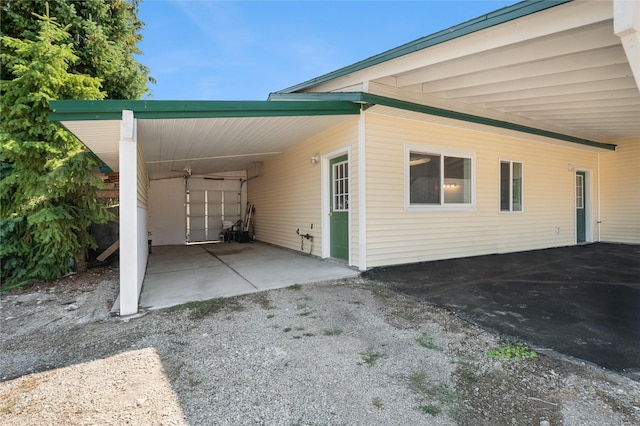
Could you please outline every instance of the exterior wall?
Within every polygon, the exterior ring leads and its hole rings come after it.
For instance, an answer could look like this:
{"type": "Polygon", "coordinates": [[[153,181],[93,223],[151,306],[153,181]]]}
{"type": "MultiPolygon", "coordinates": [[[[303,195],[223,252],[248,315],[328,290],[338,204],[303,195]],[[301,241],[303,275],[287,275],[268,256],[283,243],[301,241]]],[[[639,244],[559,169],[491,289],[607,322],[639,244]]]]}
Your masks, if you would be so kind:
{"type": "Polygon", "coordinates": [[[601,181],[601,241],[640,244],[640,138],[635,139],[615,140],[610,142],[618,144],[617,152],[604,153],[600,154],[601,181]]]}
{"type": "MultiPolygon", "coordinates": [[[[149,213],[148,218],[153,246],[185,244],[186,219],[185,214],[185,178],[180,178],[157,180],[151,181],[149,193],[149,213]]],[[[246,171],[218,173],[215,176],[226,180],[208,180],[195,176],[189,179],[189,188],[199,190],[240,191],[241,180],[246,178],[246,171]]],[[[246,185],[243,185],[241,199],[241,215],[246,207],[246,185]]]]}
{"type": "MultiPolygon", "coordinates": [[[[371,113],[367,113],[366,139],[367,213],[367,267],[372,267],[413,262],[564,246],[575,244],[575,170],[586,170],[593,187],[588,218],[591,229],[596,229],[597,185],[597,152],[534,142],[509,137],[371,113]],[[405,144],[433,146],[475,152],[475,165],[476,205],[472,211],[453,211],[405,212],[404,193],[405,144]],[[500,213],[499,208],[499,160],[521,161],[523,165],[523,195],[524,212],[519,213],[500,213]]],[[[593,240],[594,236],[591,232],[586,240],[593,240]]]]}
{"type": "Polygon", "coordinates": [[[148,204],[149,180],[143,154],[141,145],[137,144],[137,207],[136,211],[137,215],[137,236],[138,254],[137,258],[138,264],[137,291],[139,297],[146,271],[146,267],[148,259],[148,229],[147,216],[148,204]]]}
{"type": "Polygon", "coordinates": [[[152,244],[155,246],[184,244],[185,240],[185,185],[184,178],[174,178],[176,179],[155,180],[151,181],[149,195],[149,230],[151,234],[152,244]]]}
{"type": "Polygon", "coordinates": [[[295,233],[298,228],[301,234],[313,234],[313,244],[308,240],[304,239],[304,252],[317,256],[322,256],[323,233],[322,208],[322,175],[323,163],[335,152],[350,149],[351,192],[350,196],[351,240],[350,264],[357,264],[357,214],[357,143],[358,117],[346,122],[308,140],[288,151],[264,163],[257,178],[248,182],[248,200],[255,204],[255,232],[258,240],[301,252],[301,238],[295,233]],[[316,164],[312,164],[310,158],[318,153],[323,159],[316,164]]]}

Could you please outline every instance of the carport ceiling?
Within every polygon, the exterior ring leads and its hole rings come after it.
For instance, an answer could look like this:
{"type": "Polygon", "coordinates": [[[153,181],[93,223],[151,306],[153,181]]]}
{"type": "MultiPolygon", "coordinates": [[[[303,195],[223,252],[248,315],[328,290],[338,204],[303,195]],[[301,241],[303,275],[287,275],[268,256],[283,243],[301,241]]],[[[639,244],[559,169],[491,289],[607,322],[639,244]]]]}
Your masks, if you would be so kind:
{"type": "MultiPolygon", "coordinates": [[[[514,5],[388,51],[336,71],[278,92],[280,100],[290,93],[361,91],[466,113],[601,141],[640,136],[640,75],[635,76],[621,38],[614,33],[613,1],[536,2],[532,1],[514,5]]],[[[640,49],[637,45],[630,49],[640,49]]]]}
{"type": "Polygon", "coordinates": [[[79,101],[53,101],[52,108],[56,111],[50,115],[53,120],[58,120],[76,136],[115,172],[119,170],[120,115],[123,109],[132,109],[137,119],[137,139],[141,146],[150,179],[159,179],[184,176],[187,169],[193,174],[210,174],[220,172],[251,169],[254,164],[263,162],[322,132],[351,118],[359,112],[359,105],[349,102],[278,102],[256,101],[249,102],[221,101],[206,102],[136,101],[105,101],[92,103],[79,101]],[[182,109],[188,104],[195,104],[196,108],[186,111],[182,109]]]}

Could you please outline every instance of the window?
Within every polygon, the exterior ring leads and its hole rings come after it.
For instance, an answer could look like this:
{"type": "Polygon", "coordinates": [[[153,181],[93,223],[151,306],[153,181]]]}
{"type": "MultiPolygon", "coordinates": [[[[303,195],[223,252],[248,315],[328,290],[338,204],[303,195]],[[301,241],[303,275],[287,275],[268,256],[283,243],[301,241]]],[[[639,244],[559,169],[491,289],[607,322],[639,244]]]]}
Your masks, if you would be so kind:
{"type": "Polygon", "coordinates": [[[523,166],[521,162],[507,161],[500,161],[500,212],[521,212],[523,209],[523,197],[522,193],[523,185],[523,166]]]}
{"type": "Polygon", "coordinates": [[[409,200],[407,210],[422,210],[450,208],[471,208],[473,204],[473,187],[472,170],[474,158],[473,154],[420,147],[410,147],[406,149],[408,158],[406,198],[409,200]]]}
{"type": "Polygon", "coordinates": [[[337,163],[333,165],[333,211],[348,211],[349,207],[349,192],[348,161],[342,161],[344,162],[337,163]]]}
{"type": "Polygon", "coordinates": [[[584,176],[577,173],[576,178],[576,208],[579,209],[584,209],[584,176]]]}

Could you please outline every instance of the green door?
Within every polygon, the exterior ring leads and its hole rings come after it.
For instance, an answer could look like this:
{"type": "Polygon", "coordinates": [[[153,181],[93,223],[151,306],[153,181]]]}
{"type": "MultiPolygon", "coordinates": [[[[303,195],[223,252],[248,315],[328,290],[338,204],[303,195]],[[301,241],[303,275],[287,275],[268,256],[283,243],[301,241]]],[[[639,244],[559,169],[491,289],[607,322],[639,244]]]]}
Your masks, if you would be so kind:
{"type": "Polygon", "coordinates": [[[330,256],[337,259],[348,260],[349,248],[349,178],[348,171],[349,171],[347,155],[330,160],[330,167],[331,171],[330,176],[331,197],[330,204],[330,256]]]}
{"type": "Polygon", "coordinates": [[[586,242],[586,209],[585,172],[576,172],[576,227],[577,243],[586,242]]]}

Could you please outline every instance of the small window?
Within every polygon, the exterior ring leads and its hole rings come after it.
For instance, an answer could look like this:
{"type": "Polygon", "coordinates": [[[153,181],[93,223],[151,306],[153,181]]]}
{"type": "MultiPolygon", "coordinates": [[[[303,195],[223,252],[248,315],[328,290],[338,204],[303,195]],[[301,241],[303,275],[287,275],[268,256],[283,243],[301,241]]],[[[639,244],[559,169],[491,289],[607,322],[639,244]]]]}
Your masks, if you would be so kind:
{"type": "Polygon", "coordinates": [[[584,209],[584,176],[577,173],[576,178],[576,208],[579,209],[584,209]]]}
{"type": "Polygon", "coordinates": [[[472,207],[473,199],[473,182],[472,177],[473,155],[468,155],[456,152],[433,150],[429,152],[421,152],[411,149],[407,149],[408,159],[407,193],[409,210],[427,210],[433,208],[457,207],[468,208],[472,207]]]}
{"type": "Polygon", "coordinates": [[[349,186],[348,165],[348,161],[342,161],[344,162],[337,163],[333,165],[333,211],[349,211],[349,186]]]}
{"type": "Polygon", "coordinates": [[[505,212],[521,212],[523,209],[523,196],[522,192],[523,186],[523,166],[521,162],[509,161],[500,161],[500,211],[505,212]]]}

